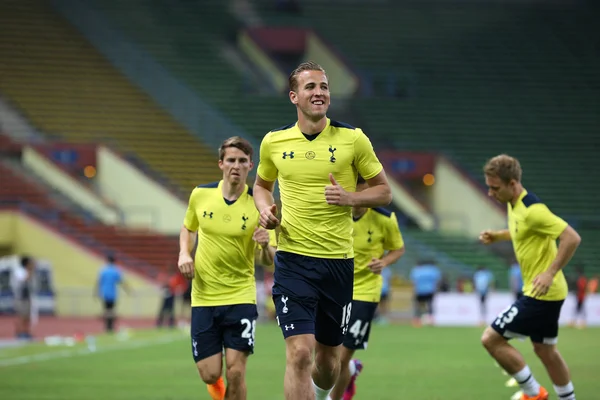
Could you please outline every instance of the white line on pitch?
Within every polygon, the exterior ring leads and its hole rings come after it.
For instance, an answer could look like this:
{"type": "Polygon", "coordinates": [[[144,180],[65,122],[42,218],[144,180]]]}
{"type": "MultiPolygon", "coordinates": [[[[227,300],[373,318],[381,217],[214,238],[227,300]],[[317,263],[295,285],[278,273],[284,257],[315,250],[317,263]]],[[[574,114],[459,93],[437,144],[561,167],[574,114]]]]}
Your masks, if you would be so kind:
{"type": "Polygon", "coordinates": [[[176,336],[169,336],[161,338],[126,342],[103,346],[99,346],[95,351],[90,351],[88,348],[72,349],[18,357],[0,360],[0,368],[4,367],[27,364],[63,358],[71,358],[120,350],[127,350],[163,344],[171,343],[183,339],[183,337],[178,335],[176,336]]]}

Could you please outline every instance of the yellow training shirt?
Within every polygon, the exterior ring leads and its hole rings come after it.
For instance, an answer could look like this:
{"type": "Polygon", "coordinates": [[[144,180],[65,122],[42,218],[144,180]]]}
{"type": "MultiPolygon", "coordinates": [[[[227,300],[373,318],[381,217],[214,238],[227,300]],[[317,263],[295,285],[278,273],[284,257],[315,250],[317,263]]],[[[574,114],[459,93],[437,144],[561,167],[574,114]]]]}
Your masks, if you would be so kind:
{"type": "Polygon", "coordinates": [[[332,173],[337,182],[347,191],[352,192],[356,190],[357,172],[367,179],[371,179],[381,172],[383,168],[377,157],[369,140],[362,130],[343,123],[328,119],[325,129],[319,134],[306,137],[299,129],[297,123],[271,131],[263,139],[260,149],[260,161],[257,174],[266,181],[274,181],[278,179],[282,204],[281,217],[281,229],[279,237],[278,249],[298,254],[321,258],[340,259],[353,257],[351,207],[331,205],[327,204],[324,193],[326,186],[330,185],[329,173],[332,173]]]}
{"type": "Polygon", "coordinates": [[[403,239],[394,213],[382,208],[369,209],[359,218],[354,220],[354,281],[353,300],[369,302],[379,302],[381,294],[383,280],[381,274],[374,274],[367,266],[373,258],[381,258],[386,251],[397,250],[404,247],[403,239]]]}
{"type": "MultiPolygon", "coordinates": [[[[557,251],[556,241],[568,225],[564,220],[555,215],[533,194],[529,194],[524,189],[514,207],[508,202],[508,224],[511,238],[517,259],[520,266],[523,278],[523,291],[524,295],[532,297],[533,281],[535,277],[547,270],[556,257],[557,251]]],[[[567,296],[568,290],[566,281],[563,272],[559,271],[554,278],[553,283],[546,295],[536,298],[540,300],[564,300],[567,296]]]]}
{"type": "MultiPolygon", "coordinates": [[[[254,273],[255,252],[258,245],[252,238],[255,229],[258,225],[259,214],[255,207],[251,189],[246,186],[241,196],[234,202],[224,199],[222,192],[222,182],[198,186],[192,192],[183,225],[189,230],[198,232],[198,242],[195,254],[195,274],[192,286],[192,306],[213,306],[256,303],[256,289],[254,273]]],[[[270,230],[270,245],[276,246],[275,230],[270,230]]]]}

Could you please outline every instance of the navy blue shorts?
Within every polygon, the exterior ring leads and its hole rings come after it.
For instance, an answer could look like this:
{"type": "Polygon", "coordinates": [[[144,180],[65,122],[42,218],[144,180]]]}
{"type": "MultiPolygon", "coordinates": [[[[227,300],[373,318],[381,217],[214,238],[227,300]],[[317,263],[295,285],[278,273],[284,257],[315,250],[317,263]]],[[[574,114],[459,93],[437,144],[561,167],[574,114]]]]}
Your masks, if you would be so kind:
{"type": "Polygon", "coordinates": [[[344,347],[352,350],[365,349],[367,348],[373,318],[374,318],[378,303],[374,302],[368,302],[353,300],[352,305],[352,309],[348,332],[346,334],[343,343],[344,347]]]}
{"type": "Polygon", "coordinates": [[[191,329],[192,349],[193,357],[195,362],[223,352],[223,347],[252,354],[254,349],[256,321],[258,317],[257,306],[253,304],[238,304],[226,306],[206,306],[192,307],[191,329]]]}
{"type": "Polygon", "coordinates": [[[564,300],[554,301],[539,300],[526,296],[522,296],[506,309],[500,313],[491,325],[492,328],[507,339],[523,337],[530,337],[531,341],[536,343],[551,344],[556,344],[558,339],[559,321],[561,309],[564,300]]]}
{"type": "Polygon", "coordinates": [[[274,303],[276,308],[277,320],[285,338],[296,335],[305,334],[313,334],[319,343],[329,346],[337,346],[342,343],[347,330],[351,315],[354,273],[354,259],[328,259],[311,257],[277,250],[275,258],[274,284],[272,290],[274,303]]]}

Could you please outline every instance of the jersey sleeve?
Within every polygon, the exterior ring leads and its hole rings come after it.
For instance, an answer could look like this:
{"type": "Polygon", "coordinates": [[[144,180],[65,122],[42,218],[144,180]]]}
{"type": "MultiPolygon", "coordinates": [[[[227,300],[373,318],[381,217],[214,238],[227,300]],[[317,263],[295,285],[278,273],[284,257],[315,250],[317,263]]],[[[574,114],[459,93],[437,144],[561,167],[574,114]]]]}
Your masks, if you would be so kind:
{"type": "Polygon", "coordinates": [[[196,208],[195,201],[197,190],[195,189],[190,196],[190,197],[183,224],[188,231],[194,232],[198,230],[199,224],[198,219],[196,213],[196,208]]]}
{"type": "Polygon", "coordinates": [[[537,203],[530,206],[526,220],[532,230],[538,234],[552,237],[553,239],[557,239],[568,226],[567,222],[554,214],[548,209],[546,205],[537,203]]]}
{"type": "Polygon", "coordinates": [[[362,177],[367,180],[372,178],[379,174],[383,169],[383,167],[376,155],[372,145],[368,137],[360,129],[354,144],[355,157],[354,162],[355,166],[362,177]]]}
{"type": "Polygon", "coordinates": [[[263,139],[260,146],[259,164],[257,169],[257,173],[259,177],[266,181],[272,182],[276,180],[278,175],[278,171],[272,159],[271,154],[271,149],[270,136],[268,133],[263,139]]]}
{"type": "Polygon", "coordinates": [[[399,228],[397,219],[395,213],[392,213],[390,217],[387,219],[385,228],[386,234],[384,241],[384,249],[389,251],[390,250],[397,250],[403,248],[404,244],[402,236],[399,228]]]}

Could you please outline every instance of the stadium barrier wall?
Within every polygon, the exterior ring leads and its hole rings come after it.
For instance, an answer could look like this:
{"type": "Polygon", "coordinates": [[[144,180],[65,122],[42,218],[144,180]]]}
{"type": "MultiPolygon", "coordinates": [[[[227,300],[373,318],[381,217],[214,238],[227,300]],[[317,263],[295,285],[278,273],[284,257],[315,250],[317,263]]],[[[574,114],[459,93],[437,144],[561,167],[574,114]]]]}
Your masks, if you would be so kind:
{"type": "MultiPolygon", "coordinates": [[[[46,260],[52,265],[54,288],[57,294],[56,299],[56,314],[65,316],[72,315],[73,306],[60,297],[63,288],[74,287],[84,288],[89,298],[89,302],[79,298],[80,304],[77,309],[80,316],[98,316],[98,303],[94,298],[93,289],[100,269],[105,263],[104,257],[93,253],[69,238],[47,225],[19,212],[9,211],[0,211],[0,239],[6,239],[14,254],[28,254],[35,258],[41,258],[46,260]]],[[[124,278],[134,292],[147,293],[154,292],[158,294],[154,297],[145,297],[145,301],[141,303],[136,295],[129,296],[125,295],[121,296],[122,309],[128,311],[127,316],[154,316],[160,301],[159,287],[152,281],[124,268],[124,278]]]]}
{"type": "Polygon", "coordinates": [[[443,157],[439,157],[435,170],[436,181],[433,187],[433,198],[432,205],[435,214],[440,216],[437,227],[443,232],[456,232],[476,238],[483,229],[504,229],[506,225],[506,213],[478,187],[476,187],[467,179],[447,160],[443,157]]]}
{"type": "MultiPolygon", "coordinates": [[[[434,299],[434,324],[438,326],[478,326],[481,322],[480,295],[473,293],[468,294],[462,293],[437,293],[434,299]]],[[[485,316],[485,322],[489,324],[502,312],[515,301],[513,293],[493,292],[488,295],[487,304],[487,312],[485,316]]],[[[588,296],[584,304],[586,316],[586,324],[592,326],[600,326],[600,294],[593,294],[588,296]]],[[[572,322],[575,314],[576,302],[575,295],[569,294],[562,308],[560,318],[560,324],[565,325],[572,322]]]]}
{"type": "Polygon", "coordinates": [[[101,199],[94,193],[68,174],[63,171],[51,161],[31,147],[27,145],[23,150],[22,159],[23,163],[39,177],[55,189],[59,191],[85,210],[89,211],[97,218],[105,224],[110,225],[117,225],[121,219],[118,212],[105,205],[101,199]]]}
{"type": "Polygon", "coordinates": [[[103,146],[99,146],[97,156],[98,171],[96,181],[101,191],[115,203],[124,215],[125,225],[129,227],[148,228],[167,235],[174,235],[179,233],[187,207],[185,203],[165,187],[150,179],[142,172],[108,148],[103,146]]]}

